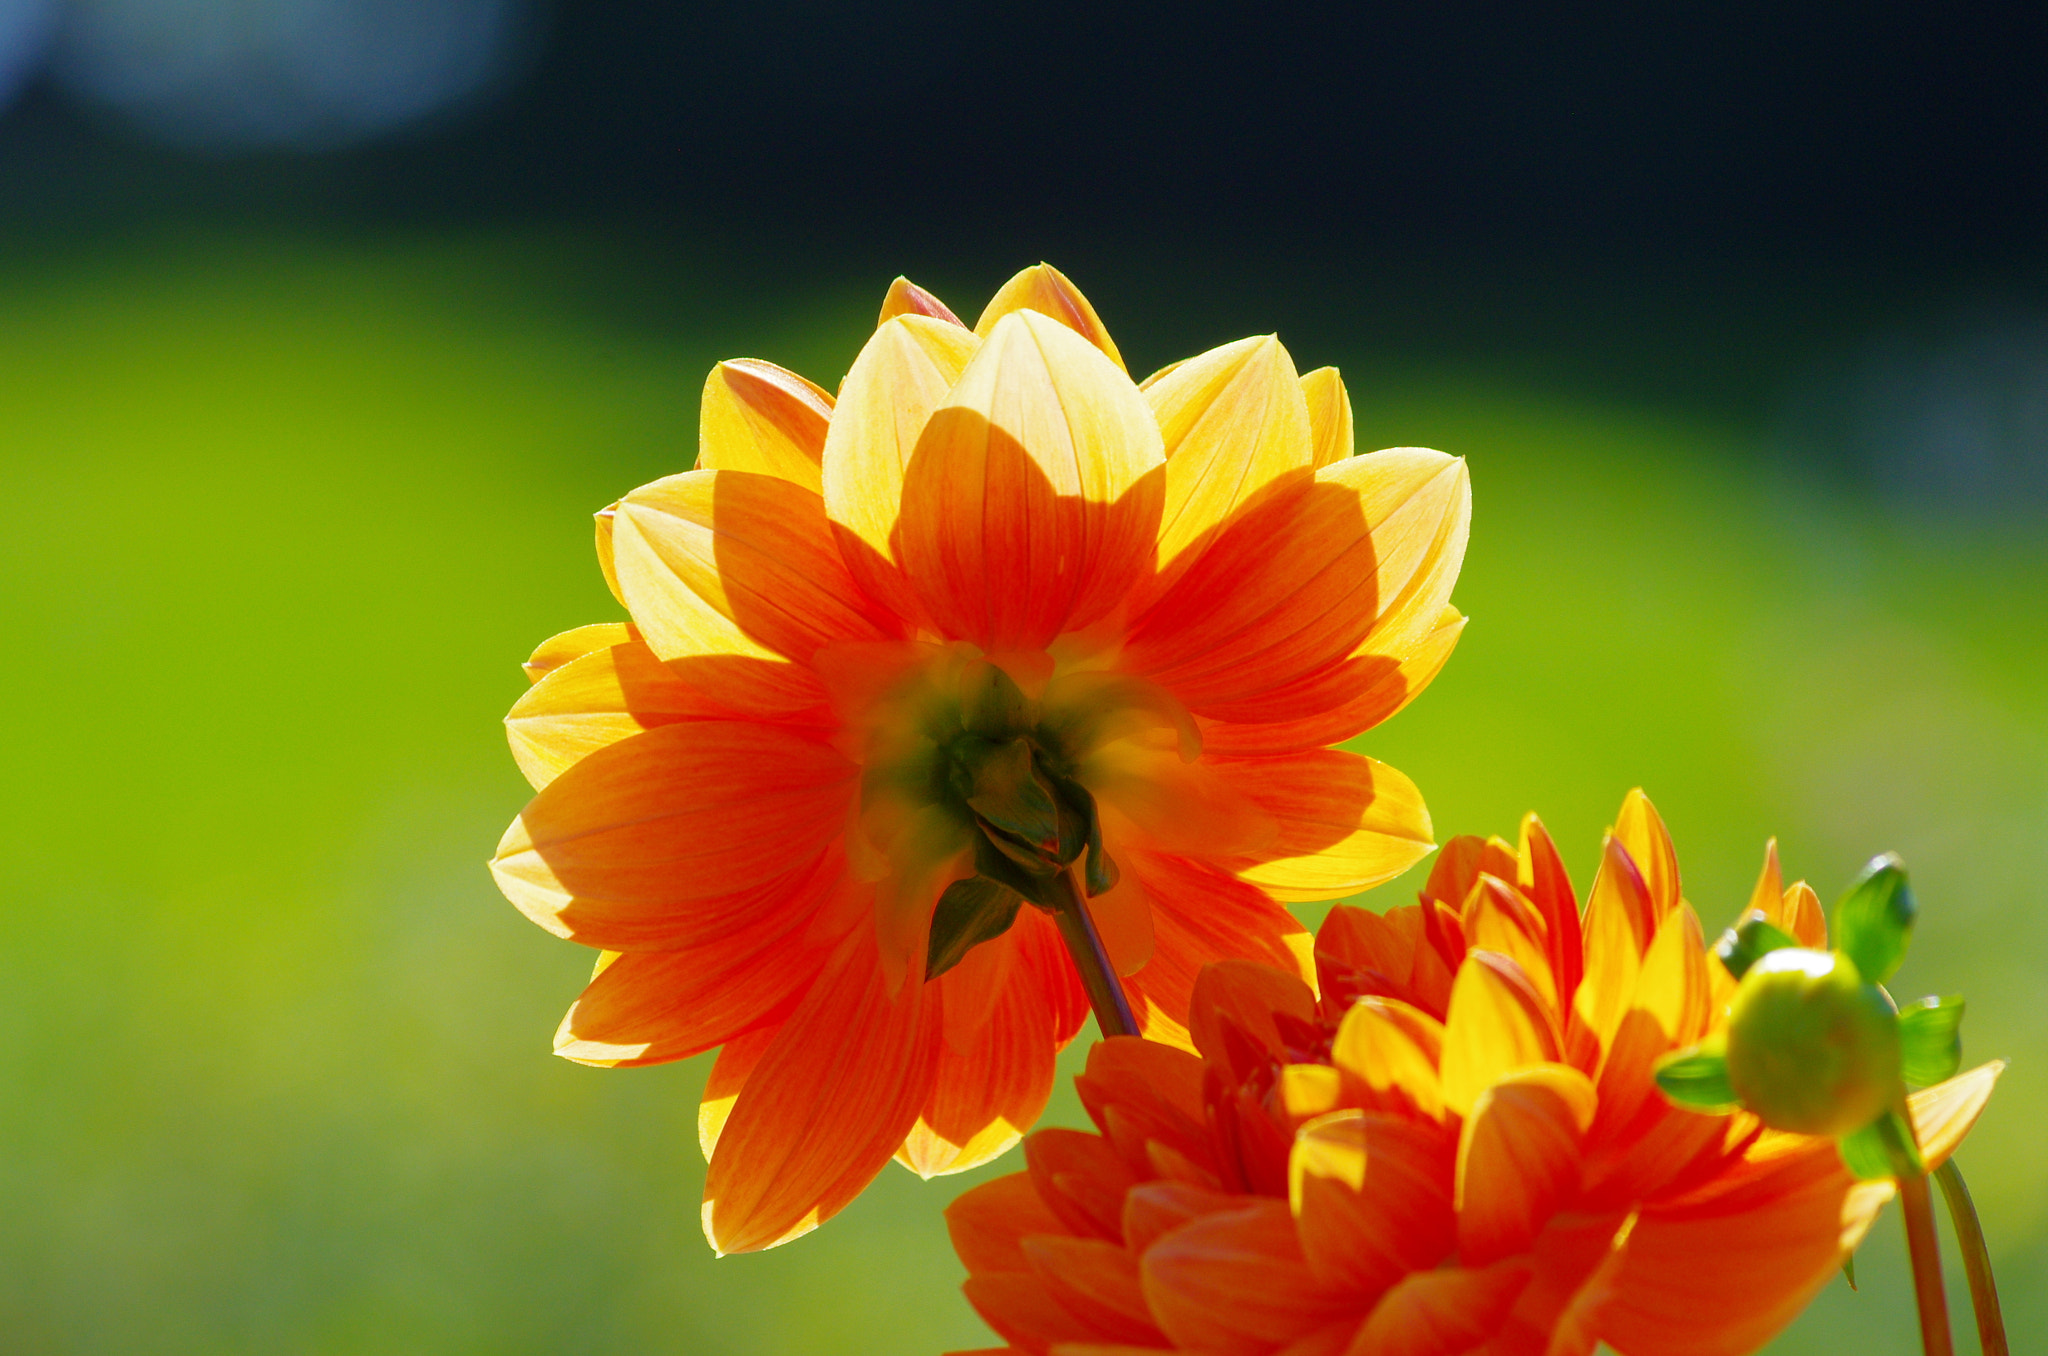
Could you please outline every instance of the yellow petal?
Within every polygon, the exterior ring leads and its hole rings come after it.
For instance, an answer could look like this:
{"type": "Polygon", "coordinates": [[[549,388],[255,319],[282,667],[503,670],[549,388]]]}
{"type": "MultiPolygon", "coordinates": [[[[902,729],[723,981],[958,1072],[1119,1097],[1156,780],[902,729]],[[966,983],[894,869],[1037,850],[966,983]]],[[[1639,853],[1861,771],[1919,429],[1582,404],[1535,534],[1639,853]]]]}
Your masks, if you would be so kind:
{"type": "Polygon", "coordinates": [[[1063,274],[1049,264],[1041,263],[1016,273],[992,298],[975,325],[975,333],[986,339],[1005,316],[1027,309],[1046,315],[1084,337],[1122,370],[1126,366],[1091,304],[1063,274]]]}
{"type": "Polygon", "coordinates": [[[513,757],[536,790],[594,751],[647,729],[683,720],[718,718],[731,714],[676,678],[643,643],[628,640],[589,652],[546,673],[512,708],[504,720],[513,757]]]}
{"type": "Polygon", "coordinates": [[[1477,950],[1469,952],[1454,981],[1445,1030],[1442,1073],[1445,1104],[1453,1111],[1469,1117],[1483,1089],[1518,1068],[1560,1061],[1560,1039],[1554,1020],[1529,979],[1512,960],[1491,952],[1477,950]]]}
{"type": "Polygon", "coordinates": [[[1930,1169],[1947,1159],[1971,1128],[1986,1105],[1996,1080],[2006,1067],[2005,1060],[1996,1060],[1965,1072],[1938,1085],[1911,1094],[1908,1100],[1916,1134],[1930,1169]]]}
{"type": "Polygon", "coordinates": [[[906,475],[897,530],[900,560],[920,601],[944,634],[998,651],[1042,649],[1063,631],[1083,628],[1120,603],[1150,567],[1164,461],[1157,427],[1135,386],[1074,332],[1031,310],[1001,319],[922,432],[906,475]]]}
{"type": "Polygon", "coordinates": [[[1301,377],[1301,385],[1307,406],[1312,433],[1314,467],[1319,468],[1354,455],[1353,411],[1349,396],[1337,367],[1323,367],[1301,377]]]}
{"type": "Polygon", "coordinates": [[[1691,907],[1682,907],[1665,917],[1643,961],[1633,1006],[1655,1020],[1672,1047],[1690,1045],[1706,1035],[1713,1014],[1711,974],[1702,929],[1691,907]]]}
{"type": "Polygon", "coordinates": [[[1654,918],[1659,921],[1677,906],[1683,894],[1676,851],[1660,816],[1640,787],[1627,793],[1613,832],[1635,863],[1648,889],[1654,918]]]}
{"type": "Polygon", "coordinates": [[[1610,1042],[1636,991],[1643,955],[1655,932],[1651,895],[1634,860],[1612,832],[1603,841],[1603,858],[1584,912],[1585,960],[1584,977],[1575,994],[1574,1013],[1603,1048],[1610,1042]]]}
{"type": "Polygon", "coordinates": [[[573,660],[596,651],[638,639],[637,632],[627,623],[598,623],[580,627],[558,634],[541,643],[522,666],[530,683],[536,683],[549,672],[573,660]]]}
{"type": "Polygon", "coordinates": [[[784,478],[816,493],[821,489],[820,460],[833,403],[829,394],[797,374],[759,359],[734,359],[716,365],[706,381],[701,402],[699,446],[696,468],[747,471],[784,478]]]}
{"type": "Polygon", "coordinates": [[[1333,1040],[1332,1063],[1376,1093],[1396,1092],[1406,1097],[1420,1114],[1440,1121],[1444,1110],[1440,1069],[1445,1027],[1434,1018],[1400,999],[1368,997],[1356,1001],[1345,1013],[1333,1040]]]}
{"type": "Polygon", "coordinates": [[[964,324],[937,296],[900,275],[894,281],[886,294],[877,322],[878,327],[900,315],[917,315],[940,320],[964,328],[964,324]]]}
{"type": "Polygon", "coordinates": [[[1239,340],[1188,360],[1144,392],[1161,429],[1167,460],[1165,502],[1159,533],[1157,559],[1162,570],[1183,553],[1203,547],[1236,507],[1254,498],[1272,481],[1290,473],[1304,477],[1313,469],[1309,412],[1291,359],[1275,338],[1269,336],[1239,340]]]}
{"type": "Polygon", "coordinates": [[[1314,1120],[1298,1130],[1288,1163],[1290,1200],[1306,1261],[1322,1282],[1369,1296],[1387,1288],[1409,1271],[1425,1270],[1441,1263],[1456,1241],[1452,1227],[1452,1152],[1449,1137],[1438,1128],[1395,1116],[1344,1110],[1314,1120]]]}
{"type": "Polygon", "coordinates": [[[1361,892],[1395,877],[1426,855],[1433,843],[1430,816],[1414,783],[1397,769],[1361,755],[1335,749],[1321,749],[1270,759],[1242,760],[1217,759],[1212,764],[1221,778],[1272,817],[1278,831],[1268,858],[1241,869],[1240,875],[1285,901],[1336,899],[1361,892]]]}
{"type": "Polygon", "coordinates": [[[881,324],[856,358],[841,387],[823,452],[822,477],[824,503],[849,568],[862,587],[906,617],[915,615],[915,603],[896,566],[894,535],[901,508],[905,468],[931,413],[953,388],[981,341],[955,323],[918,314],[902,314],[881,324]]]}
{"type": "Polygon", "coordinates": [[[1545,924],[1533,906],[1520,895],[1514,886],[1491,874],[1480,875],[1462,913],[1467,946],[1495,951],[1514,960],[1534,985],[1548,1008],[1557,1010],[1557,986],[1551,971],[1545,924]]]}
{"type": "Polygon", "coordinates": [[[1460,1258],[1468,1264],[1484,1265],[1524,1251],[1560,1206],[1578,1189],[1582,1142],[1596,1111],[1595,1087],[1582,1071],[1558,1063],[1515,1070],[1482,1091],[1464,1125],[1458,1146],[1454,1200],[1460,1258]]]}

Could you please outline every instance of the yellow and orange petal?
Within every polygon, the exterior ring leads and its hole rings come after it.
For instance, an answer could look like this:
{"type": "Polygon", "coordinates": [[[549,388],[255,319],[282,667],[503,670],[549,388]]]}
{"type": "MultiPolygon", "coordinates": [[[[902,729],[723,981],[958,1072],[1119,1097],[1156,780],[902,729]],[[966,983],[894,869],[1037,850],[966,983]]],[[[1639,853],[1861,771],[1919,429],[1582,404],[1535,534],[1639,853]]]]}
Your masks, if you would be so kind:
{"type": "MultiPolygon", "coordinates": [[[[699,1123],[711,1167],[705,1227],[721,1251],[771,1246],[831,1216],[892,1156],[927,1176],[963,1170],[1009,1149],[1043,1110],[1056,1052],[1083,1024],[1087,1003],[1049,921],[1034,911],[941,977],[923,975],[938,894],[980,868],[953,743],[975,675],[997,671],[1021,704],[1005,718],[1093,808],[1110,865],[1087,907],[1150,1035],[1188,1047],[1191,994],[1204,963],[1237,956],[1316,982],[1309,939],[1282,901],[1339,898],[1395,876],[1431,849],[1430,817],[1415,786],[1384,763],[1328,748],[1388,718],[1435,676],[1464,624],[1448,600],[1464,551],[1470,494],[1462,461],[1416,448],[1354,456],[1351,402],[1334,368],[1302,374],[1273,337],[1222,345],[1138,386],[1094,308],[1062,273],[1041,264],[1006,283],[971,328],[933,294],[899,278],[836,394],[758,358],[721,362],[704,384],[696,467],[634,490],[596,515],[599,568],[630,619],[564,632],[527,661],[531,688],[507,718],[515,757],[539,793],[506,834],[492,868],[507,896],[544,928],[607,953],[556,1039],[564,1057],[599,1065],[652,1063],[721,1048],[699,1123]]],[[[1055,1283],[1077,1264],[1064,1252],[1035,1263],[1055,1283]]],[[[1074,1300],[1117,1308],[1118,1291],[1074,1300]]]]}
{"type": "MultiPolygon", "coordinates": [[[[1380,915],[1339,907],[1316,939],[1320,994],[1288,972],[1238,960],[1211,965],[1193,986],[1189,1030],[1201,1058],[1126,1038],[1098,1043],[1077,1086],[1096,1132],[1043,1131],[1025,1142],[1030,1170],[969,1191],[947,1212],[973,1303],[1017,1354],[1166,1350],[1262,1356],[1387,1353],[1589,1356],[1601,1344],[1627,1356],[1737,1356],[1767,1343],[1835,1273],[1893,1191],[1889,1181],[1857,1182],[1830,1140],[1763,1130],[1751,1115],[1706,1116],[1676,1107],[1655,1091],[1654,1060],[1724,1026],[1726,1001],[1714,999],[1702,927],[1682,895],[1676,855],[1654,808],[1633,792],[1608,837],[1584,918],[1541,822],[1526,819],[1518,844],[1464,837],[1447,844],[1417,904],[1380,915]],[[1104,1316],[1047,1257],[1106,1276],[1138,1275],[1145,1305],[1104,1316]],[[1591,1002],[1587,987],[1627,978],[1619,1000],[1591,1002]]],[[[1945,1160],[1984,1108],[2002,1065],[1993,1062],[1910,1097],[1916,1131],[1931,1164],[1945,1160]]],[[[1826,938],[1805,886],[1783,887],[1774,844],[1751,908],[1826,938]]]]}

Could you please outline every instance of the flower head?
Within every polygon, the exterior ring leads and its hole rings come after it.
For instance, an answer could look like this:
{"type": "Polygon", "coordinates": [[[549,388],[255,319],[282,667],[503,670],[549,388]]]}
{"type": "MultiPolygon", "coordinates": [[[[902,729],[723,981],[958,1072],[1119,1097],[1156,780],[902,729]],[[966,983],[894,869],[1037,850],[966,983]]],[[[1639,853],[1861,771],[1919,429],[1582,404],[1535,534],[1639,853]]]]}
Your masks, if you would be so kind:
{"type": "Polygon", "coordinates": [[[506,834],[492,867],[505,893],[542,927],[606,953],[556,1039],[560,1054],[592,1064],[654,1063],[721,1047],[702,1113],[708,1236],[726,1252],[772,1246],[830,1217],[895,1156],[926,1176],[973,1166],[1012,1146],[1045,1105],[1056,1051],[1083,1022],[1085,998],[1042,906],[1051,883],[1074,880],[1149,1037],[1185,1043],[1190,986],[1206,961],[1250,957],[1308,979],[1307,936],[1278,901],[1341,897],[1399,873],[1430,848],[1430,821],[1411,782],[1373,759],[1327,747],[1386,719],[1435,676],[1463,622],[1447,602],[1464,546],[1470,499],[1461,461],[1415,448],[1352,456],[1349,405],[1333,369],[1300,376],[1274,338],[1241,340],[1134,384],[1089,302],[1043,265],[1007,283],[971,330],[925,291],[899,280],[836,397],[790,372],[753,359],[720,363],[705,386],[698,469],[644,486],[598,516],[599,563],[631,621],[570,632],[544,644],[527,666],[538,681],[508,718],[515,755],[540,792],[506,834]]]}
{"type": "MultiPolygon", "coordinates": [[[[1531,815],[1517,846],[1465,837],[1448,843],[1417,904],[1385,913],[1337,908],[1317,936],[1320,997],[1292,974],[1231,961],[1208,968],[1196,986],[1190,1022],[1200,1057],[1135,1039],[1097,1044],[1078,1088],[1099,1133],[1043,1129],[1025,1141],[1028,1170],[970,1190],[948,1212],[970,1300],[1014,1352],[1088,1356],[1162,1349],[1248,1356],[1445,1356],[1468,1352],[1585,1356],[1601,1341],[1627,1356],[1718,1356],[1755,1350],[1790,1319],[1843,1262],[1893,1188],[1889,1181],[1857,1181],[1830,1140],[1766,1129],[1751,1114],[1707,1115],[1670,1104],[1654,1082],[1659,1057],[1724,1031],[1733,983],[1709,954],[1661,821],[1638,791],[1625,802],[1582,914],[1552,841],[1531,815]]],[[[1930,1164],[1945,1158],[1983,1107],[2000,1066],[1992,1064],[1914,1095],[1910,1108],[1930,1164]]],[[[1809,948],[1827,945],[1819,907],[1804,883],[1783,889],[1773,845],[1752,906],[1809,948]]]]}

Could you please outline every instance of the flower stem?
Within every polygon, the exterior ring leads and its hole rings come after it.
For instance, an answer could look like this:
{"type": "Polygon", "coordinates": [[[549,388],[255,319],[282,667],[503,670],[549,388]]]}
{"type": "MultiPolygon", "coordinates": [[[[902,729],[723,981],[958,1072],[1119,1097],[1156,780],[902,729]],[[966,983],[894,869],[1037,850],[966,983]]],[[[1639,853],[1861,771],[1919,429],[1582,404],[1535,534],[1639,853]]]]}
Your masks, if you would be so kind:
{"type": "Polygon", "coordinates": [[[1056,876],[1055,890],[1058,897],[1057,921],[1066,949],[1087,994],[1100,1032],[1105,1037],[1139,1035],[1138,1024],[1069,867],[1056,876]]]}
{"type": "Polygon", "coordinates": [[[1953,1157],[1932,1174],[1942,1189],[1964,1262],[1983,1356],[2009,1356],[2009,1349],[1987,1247],[1973,1201],[1953,1157]]]}
{"type": "Polygon", "coordinates": [[[1927,1179],[1924,1173],[1901,1173],[1896,1179],[1904,1217],[1925,1356],[1953,1356],[1953,1346],[1940,1267],[1940,1259],[1927,1179]]]}

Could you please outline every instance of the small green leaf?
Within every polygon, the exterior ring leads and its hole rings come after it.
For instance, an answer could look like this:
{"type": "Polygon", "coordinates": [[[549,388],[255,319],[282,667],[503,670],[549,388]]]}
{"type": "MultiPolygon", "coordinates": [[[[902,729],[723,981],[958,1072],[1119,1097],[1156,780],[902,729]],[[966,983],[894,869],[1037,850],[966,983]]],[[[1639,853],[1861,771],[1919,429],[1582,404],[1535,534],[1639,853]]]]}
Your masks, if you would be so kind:
{"type": "Polygon", "coordinates": [[[1842,1272],[1848,1284],[1852,1291],[1858,1290],[1855,1272],[1855,1254],[1853,1250],[1845,1258],[1842,1267],[1842,1272]]]}
{"type": "Polygon", "coordinates": [[[1001,936],[1013,924],[1023,900],[1017,893],[986,877],[978,876],[954,882],[940,895],[931,924],[925,973],[927,981],[938,977],[960,962],[974,946],[1001,936]]]}
{"type": "Polygon", "coordinates": [[[1733,977],[1739,981],[1758,959],[1772,951],[1799,946],[1797,940],[1766,920],[1760,913],[1752,912],[1723,934],[1714,948],[1714,953],[1733,977]]]}
{"type": "Polygon", "coordinates": [[[1831,935],[1835,947],[1850,957],[1866,981],[1876,984],[1884,983],[1897,971],[1905,952],[1917,910],[1902,863],[1895,854],[1888,853],[1874,859],[1835,907],[1831,935]]]}
{"type": "Polygon", "coordinates": [[[1722,1048],[1710,1044],[1679,1051],[1661,1060],[1655,1071],[1656,1081],[1666,1097],[1676,1105],[1697,1111],[1719,1114],[1734,1110],[1740,1103],[1728,1080],[1726,1059],[1722,1048]]]}
{"type": "Polygon", "coordinates": [[[1906,1005],[1899,1013],[1904,1076],[1907,1082],[1920,1086],[1934,1085],[1954,1076],[1961,1061],[1960,1023],[1964,1014],[1964,1001],[1959,998],[1928,997],[1906,1005]]]}
{"type": "Polygon", "coordinates": [[[1837,1140],[1838,1149],[1846,1166],[1860,1181],[1924,1174],[1925,1167],[1911,1128],[1897,1109],[1887,1111],[1870,1124],[1837,1140]]]}

